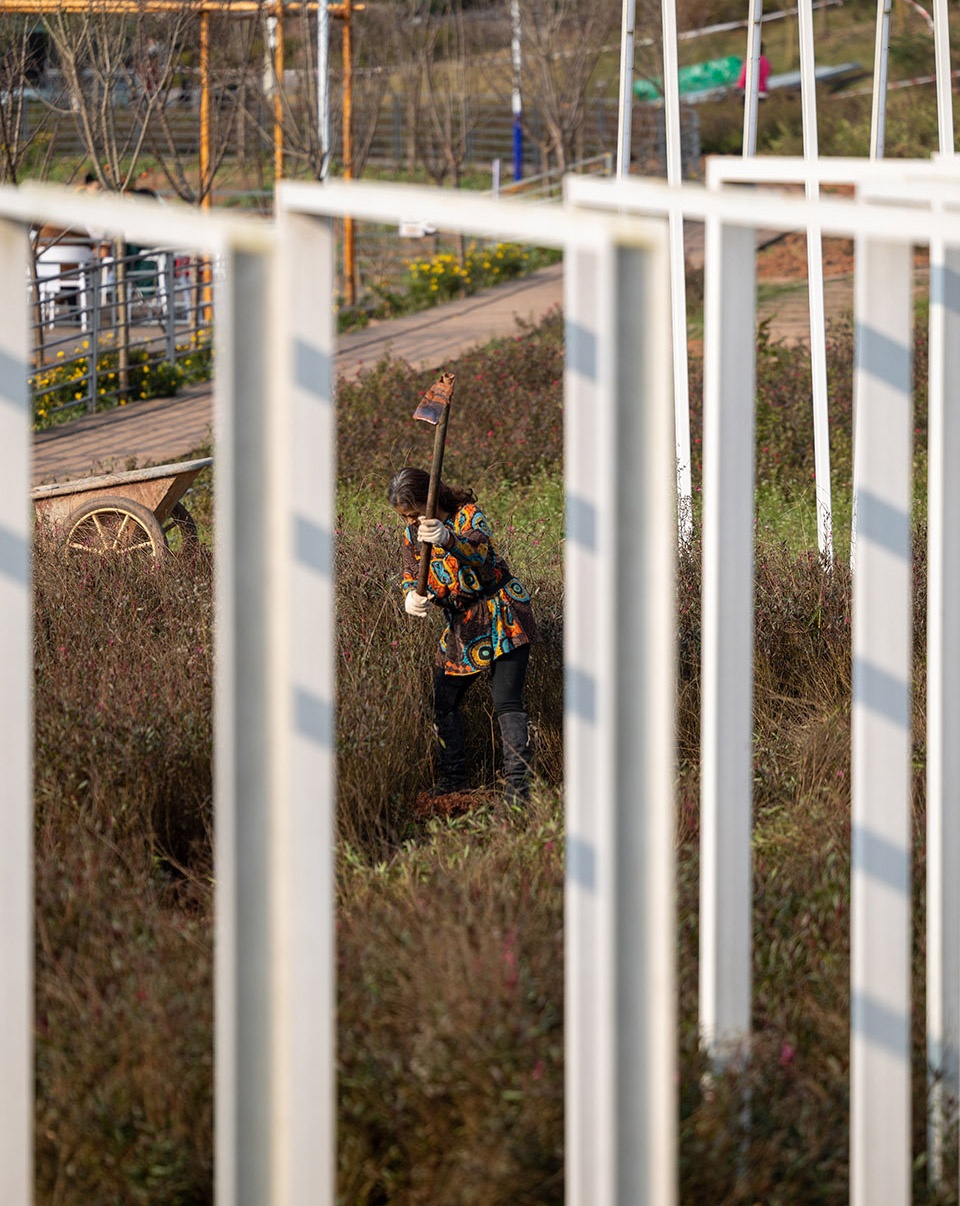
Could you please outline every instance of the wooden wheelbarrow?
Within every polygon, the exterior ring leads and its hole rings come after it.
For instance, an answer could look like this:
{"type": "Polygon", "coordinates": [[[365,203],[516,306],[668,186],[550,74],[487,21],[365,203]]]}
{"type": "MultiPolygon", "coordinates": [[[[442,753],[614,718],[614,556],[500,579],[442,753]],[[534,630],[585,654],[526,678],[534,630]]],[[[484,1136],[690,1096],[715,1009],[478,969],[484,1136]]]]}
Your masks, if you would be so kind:
{"type": "Polygon", "coordinates": [[[169,551],[188,551],[199,546],[195,520],[180,500],[201,470],[213,463],[211,457],[135,470],[101,475],[35,487],[31,493],[36,515],[50,527],[65,553],[100,556],[111,554],[160,557],[169,551]]]}

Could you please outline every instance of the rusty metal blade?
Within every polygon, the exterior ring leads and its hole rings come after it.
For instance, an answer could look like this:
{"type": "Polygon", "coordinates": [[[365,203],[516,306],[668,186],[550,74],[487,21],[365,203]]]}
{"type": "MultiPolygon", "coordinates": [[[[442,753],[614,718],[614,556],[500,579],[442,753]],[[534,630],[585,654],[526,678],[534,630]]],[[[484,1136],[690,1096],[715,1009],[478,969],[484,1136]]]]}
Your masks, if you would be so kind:
{"type": "Polygon", "coordinates": [[[423,397],[414,413],[413,418],[417,420],[421,420],[436,426],[440,421],[452,398],[455,380],[455,374],[445,371],[431,386],[423,397]]]}

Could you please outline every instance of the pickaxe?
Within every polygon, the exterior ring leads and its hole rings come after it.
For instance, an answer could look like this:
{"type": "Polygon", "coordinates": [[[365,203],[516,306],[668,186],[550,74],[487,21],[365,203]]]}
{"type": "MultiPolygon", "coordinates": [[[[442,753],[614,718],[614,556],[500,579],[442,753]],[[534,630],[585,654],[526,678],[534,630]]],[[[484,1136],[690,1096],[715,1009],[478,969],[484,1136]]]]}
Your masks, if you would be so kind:
{"type": "MultiPolygon", "coordinates": [[[[446,434],[456,375],[445,371],[422,398],[412,417],[435,426],[434,451],[429,483],[425,515],[428,520],[436,518],[437,502],[441,476],[446,434]]],[[[426,595],[426,585],[429,572],[430,552],[421,543],[417,594],[426,595]]]]}

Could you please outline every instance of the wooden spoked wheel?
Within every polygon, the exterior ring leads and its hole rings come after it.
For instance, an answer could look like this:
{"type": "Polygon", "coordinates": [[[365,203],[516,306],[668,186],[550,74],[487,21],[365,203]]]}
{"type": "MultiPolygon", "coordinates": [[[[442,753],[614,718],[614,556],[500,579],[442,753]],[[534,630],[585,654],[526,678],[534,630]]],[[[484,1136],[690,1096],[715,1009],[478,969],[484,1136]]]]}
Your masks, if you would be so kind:
{"type": "Polygon", "coordinates": [[[200,544],[197,526],[192,516],[185,506],[178,502],[162,527],[166,543],[172,553],[193,555],[199,550],[200,544]]]}
{"type": "Polygon", "coordinates": [[[164,534],[153,512],[141,504],[129,499],[106,497],[92,500],[80,506],[68,517],[63,544],[64,551],[70,555],[96,556],[159,557],[166,553],[167,546],[164,534]]]}

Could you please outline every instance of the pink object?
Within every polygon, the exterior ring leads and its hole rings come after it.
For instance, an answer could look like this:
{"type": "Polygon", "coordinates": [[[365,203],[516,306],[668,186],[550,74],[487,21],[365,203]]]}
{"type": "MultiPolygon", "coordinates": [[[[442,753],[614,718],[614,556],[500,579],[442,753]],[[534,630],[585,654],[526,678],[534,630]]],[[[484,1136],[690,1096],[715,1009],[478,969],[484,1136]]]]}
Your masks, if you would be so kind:
{"type": "MultiPolygon", "coordinates": [[[[767,96],[767,85],[770,73],[770,64],[765,55],[761,53],[758,66],[758,96],[763,97],[767,96]]],[[[739,90],[745,90],[748,63],[747,59],[744,59],[736,86],[739,90]]]]}

